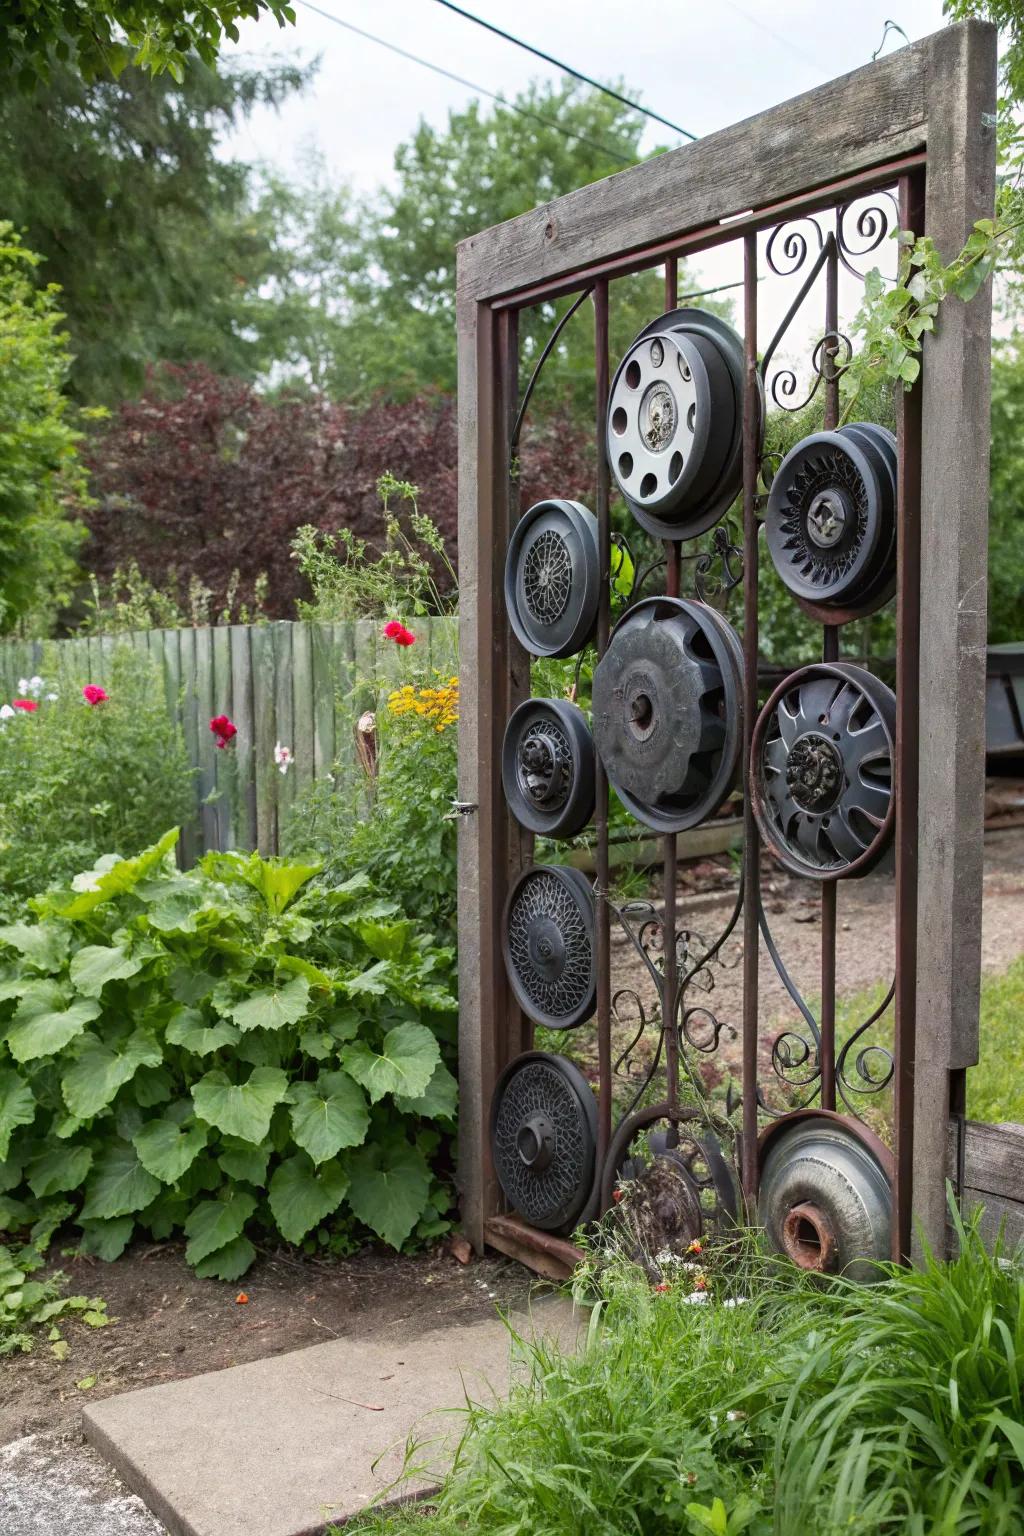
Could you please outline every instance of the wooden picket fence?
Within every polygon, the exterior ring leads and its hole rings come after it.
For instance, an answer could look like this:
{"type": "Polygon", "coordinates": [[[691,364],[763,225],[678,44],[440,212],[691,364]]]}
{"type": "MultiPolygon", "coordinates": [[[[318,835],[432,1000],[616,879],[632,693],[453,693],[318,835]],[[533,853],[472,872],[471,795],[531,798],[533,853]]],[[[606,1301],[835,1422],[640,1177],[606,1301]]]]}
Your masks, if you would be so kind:
{"type": "Polygon", "coordinates": [[[182,859],[188,864],[202,851],[235,847],[276,854],[288,808],[311,782],[337,770],[343,777],[356,772],[355,724],[380,687],[435,668],[448,675],[456,671],[457,627],[454,618],[416,619],[416,651],[400,649],[383,636],[380,620],[335,623],[281,622],[153,631],[52,641],[13,641],[0,644],[0,696],[13,698],[19,679],[37,675],[63,686],[105,685],[116,648],[125,644],[150,657],[162,675],[167,708],[181,723],[189,758],[196,771],[196,815],[192,825],[183,830],[182,859]],[[219,751],[208,721],[219,714],[227,714],[239,731],[229,750],[219,751]],[[285,776],[274,766],[276,744],[290,748],[294,762],[285,776]]]}

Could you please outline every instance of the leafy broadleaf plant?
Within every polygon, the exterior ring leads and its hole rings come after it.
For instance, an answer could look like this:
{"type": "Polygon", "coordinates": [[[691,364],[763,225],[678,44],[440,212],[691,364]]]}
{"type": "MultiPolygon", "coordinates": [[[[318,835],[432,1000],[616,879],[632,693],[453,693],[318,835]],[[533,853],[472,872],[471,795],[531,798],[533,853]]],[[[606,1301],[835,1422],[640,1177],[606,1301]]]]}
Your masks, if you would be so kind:
{"type": "Polygon", "coordinates": [[[190,873],[176,870],[173,831],[129,861],[105,859],[64,888],[31,899],[27,917],[0,929],[0,1232],[49,1218],[78,1222],[85,1251],[115,1258],[137,1232],[159,1239],[183,1231],[187,1259],[199,1274],[234,1280],[250,1266],[261,1237],[293,1243],[329,1242],[337,1229],[367,1229],[396,1248],[442,1232],[450,1198],[440,1177],[455,1124],[453,957],[361,874],[332,885],[313,864],[237,854],[211,854],[190,873]]]}

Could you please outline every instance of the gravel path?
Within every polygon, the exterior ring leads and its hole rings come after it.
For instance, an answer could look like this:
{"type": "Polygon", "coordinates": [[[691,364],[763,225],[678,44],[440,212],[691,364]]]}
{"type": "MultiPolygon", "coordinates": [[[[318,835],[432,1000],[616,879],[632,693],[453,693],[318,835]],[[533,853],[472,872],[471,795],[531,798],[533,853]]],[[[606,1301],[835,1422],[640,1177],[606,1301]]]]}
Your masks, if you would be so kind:
{"type": "Polygon", "coordinates": [[[0,1448],[0,1531],[3,1536],[132,1536],[165,1536],[164,1529],[138,1497],[128,1491],[102,1458],[79,1437],[66,1434],[30,1435],[0,1448]]]}

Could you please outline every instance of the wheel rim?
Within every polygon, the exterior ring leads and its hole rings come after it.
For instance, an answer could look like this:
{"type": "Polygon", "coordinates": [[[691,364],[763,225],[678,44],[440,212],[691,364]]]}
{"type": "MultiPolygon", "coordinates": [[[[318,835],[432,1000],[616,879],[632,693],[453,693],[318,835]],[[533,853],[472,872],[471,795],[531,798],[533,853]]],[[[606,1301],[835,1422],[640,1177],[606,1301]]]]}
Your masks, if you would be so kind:
{"type": "Polygon", "coordinates": [[[596,1001],[596,983],[594,898],[590,886],[580,872],[569,868],[539,865],[522,872],[509,894],[503,928],[503,949],[509,981],[520,1007],[538,1024],[552,1029],[573,1028],[592,1016],[596,1001]]]}
{"type": "Polygon", "coordinates": [[[763,840],[778,859],[794,873],[824,880],[865,872],[880,858],[891,839],[894,816],[894,753],[896,702],[892,692],[865,670],[838,663],[804,668],[785,680],[770,698],[754,726],[751,759],[752,804],[763,840]]]}
{"type": "Polygon", "coordinates": [[[513,631],[523,647],[535,656],[563,657],[575,654],[590,641],[596,622],[600,583],[596,518],[581,504],[563,499],[535,503],[517,523],[508,547],[504,580],[506,608],[513,631]]]}
{"type": "Polygon", "coordinates": [[[573,837],[590,821],[595,804],[593,740],[583,712],[575,705],[565,700],[531,699],[518,707],[510,718],[502,747],[502,774],[505,797],[518,823],[538,834],[554,837],[573,837]]]}

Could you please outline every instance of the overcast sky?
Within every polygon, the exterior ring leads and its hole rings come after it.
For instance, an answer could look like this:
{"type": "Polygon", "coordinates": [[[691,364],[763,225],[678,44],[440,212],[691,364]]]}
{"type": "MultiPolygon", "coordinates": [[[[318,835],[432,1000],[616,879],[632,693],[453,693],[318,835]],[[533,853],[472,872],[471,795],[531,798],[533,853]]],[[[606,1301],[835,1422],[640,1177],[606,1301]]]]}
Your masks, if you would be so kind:
{"type": "MultiPolygon", "coordinates": [[[[622,79],[643,104],[701,137],[866,63],[881,43],[887,17],[897,22],[912,41],[944,26],[941,0],[775,0],[770,7],[753,0],[628,0],[519,0],[515,6],[495,0],[459,0],[468,9],[600,80],[622,79]]],[[[226,56],[258,60],[277,53],[321,60],[314,87],[276,113],[260,109],[225,146],[242,158],[268,161],[284,172],[300,176],[304,153],[318,151],[332,174],[363,192],[392,179],[394,148],[412,133],[421,117],[442,128],[450,110],[464,108],[474,93],[329,22],[296,0],[297,25],[280,31],[272,19],[242,24],[240,45],[227,47],[226,56]]],[[[558,78],[557,70],[430,0],[315,0],[319,9],[431,61],[492,92],[513,96],[535,78],[558,78]]],[[[735,250],[703,257],[698,276],[705,285],[729,281],[739,274],[735,250]]],[[[793,289],[774,282],[764,284],[759,299],[765,331],[781,315],[793,289]]],[[[643,147],[684,142],[652,123],[643,147]]],[[[851,313],[857,297],[851,283],[840,295],[843,314],[851,313]]],[[[890,33],[885,53],[903,42],[890,33]]]]}

